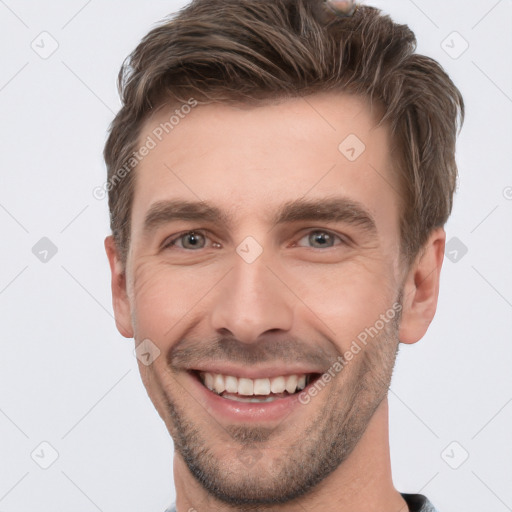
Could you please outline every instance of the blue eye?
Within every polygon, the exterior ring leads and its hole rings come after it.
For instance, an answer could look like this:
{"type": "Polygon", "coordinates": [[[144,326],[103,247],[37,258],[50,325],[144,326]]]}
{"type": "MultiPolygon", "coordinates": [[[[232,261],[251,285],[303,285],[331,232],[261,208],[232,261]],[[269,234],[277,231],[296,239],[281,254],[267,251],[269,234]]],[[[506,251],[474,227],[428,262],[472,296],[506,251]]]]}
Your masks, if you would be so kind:
{"type": "MultiPolygon", "coordinates": [[[[207,247],[208,238],[204,232],[196,230],[182,233],[165,242],[162,249],[171,249],[175,247],[185,250],[199,250],[207,247]]],[[[316,249],[324,249],[333,247],[337,245],[346,245],[347,243],[343,238],[328,231],[317,229],[309,232],[299,240],[296,245],[305,246],[300,243],[306,239],[309,246],[316,249]],[[335,243],[337,239],[339,242],[335,243]]],[[[218,243],[213,243],[211,247],[220,247],[218,243]]]]}
{"type": "Polygon", "coordinates": [[[180,248],[188,250],[201,249],[205,247],[206,243],[206,237],[204,234],[197,231],[192,231],[185,233],[181,234],[165,243],[164,248],[167,248],[177,246],[180,248]],[[182,242],[181,246],[176,243],[181,240],[182,242]]]}
{"type": "Polygon", "coordinates": [[[335,239],[339,239],[342,245],[346,242],[340,237],[331,233],[327,231],[321,230],[316,230],[310,232],[299,240],[299,242],[307,238],[308,242],[312,245],[313,248],[329,248],[334,246],[335,239]]]}

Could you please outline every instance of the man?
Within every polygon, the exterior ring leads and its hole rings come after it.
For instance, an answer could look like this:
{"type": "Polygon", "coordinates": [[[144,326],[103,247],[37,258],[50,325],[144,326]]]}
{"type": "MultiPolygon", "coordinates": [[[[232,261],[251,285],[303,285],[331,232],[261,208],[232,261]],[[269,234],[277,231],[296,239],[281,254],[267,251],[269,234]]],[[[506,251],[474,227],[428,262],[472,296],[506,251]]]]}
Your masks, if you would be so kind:
{"type": "Polygon", "coordinates": [[[457,171],[454,156],[457,130],[465,111],[459,90],[435,61],[416,54],[414,33],[370,7],[318,0],[197,0],[146,35],[119,73],[123,107],[114,120],[105,149],[112,234],[104,241],[112,273],[113,303],[117,326],[122,336],[135,338],[143,383],[175,442],[174,470],[177,512],[242,510],[379,512],[434,511],[425,496],[399,493],[392,483],[389,455],[387,393],[399,344],[420,341],[435,314],[445,239],[443,227],[451,211],[457,171]]]}

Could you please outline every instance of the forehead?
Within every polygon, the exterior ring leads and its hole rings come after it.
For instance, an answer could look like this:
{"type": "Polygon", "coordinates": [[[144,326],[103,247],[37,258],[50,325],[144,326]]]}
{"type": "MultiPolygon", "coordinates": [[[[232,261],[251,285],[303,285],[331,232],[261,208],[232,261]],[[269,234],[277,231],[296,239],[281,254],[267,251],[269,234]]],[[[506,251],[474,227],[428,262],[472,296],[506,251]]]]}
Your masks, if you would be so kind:
{"type": "Polygon", "coordinates": [[[301,98],[289,99],[260,106],[213,104],[182,108],[178,105],[161,109],[146,122],[139,138],[139,146],[147,145],[151,148],[137,166],[132,223],[137,228],[137,221],[154,202],[172,199],[203,200],[217,204],[228,212],[260,212],[263,216],[269,208],[299,197],[313,198],[336,194],[347,196],[378,211],[398,202],[396,179],[391,168],[388,129],[384,126],[377,127],[377,112],[363,98],[339,93],[323,93],[301,98]]]}

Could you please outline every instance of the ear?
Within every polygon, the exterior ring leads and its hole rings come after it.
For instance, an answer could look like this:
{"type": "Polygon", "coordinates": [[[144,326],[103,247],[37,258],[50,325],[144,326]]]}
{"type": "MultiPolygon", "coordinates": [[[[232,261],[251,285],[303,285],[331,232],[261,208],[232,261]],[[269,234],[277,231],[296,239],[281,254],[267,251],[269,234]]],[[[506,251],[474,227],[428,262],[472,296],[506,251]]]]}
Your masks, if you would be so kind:
{"type": "Polygon", "coordinates": [[[113,236],[112,235],[105,238],[104,244],[111,270],[111,279],[112,301],[117,328],[121,335],[127,338],[133,338],[134,336],[131,320],[131,310],[127,292],[125,271],[113,236]]]}
{"type": "Polygon", "coordinates": [[[411,266],[405,279],[404,288],[402,317],[399,332],[399,342],[410,344],[417,342],[424,336],[436,312],[439,291],[440,273],[444,256],[446,234],[443,228],[436,228],[432,232],[411,266]]]}

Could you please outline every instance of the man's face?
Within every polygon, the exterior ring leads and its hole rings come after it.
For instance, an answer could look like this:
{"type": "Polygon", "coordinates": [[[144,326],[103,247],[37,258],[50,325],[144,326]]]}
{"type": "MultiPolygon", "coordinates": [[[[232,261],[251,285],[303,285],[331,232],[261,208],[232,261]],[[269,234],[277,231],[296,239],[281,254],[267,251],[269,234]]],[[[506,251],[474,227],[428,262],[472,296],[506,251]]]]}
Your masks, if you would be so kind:
{"type": "Polygon", "coordinates": [[[137,167],[130,245],[126,275],[131,319],[135,341],[151,340],[161,353],[150,365],[139,363],[146,389],[174,439],[177,455],[211,494],[229,503],[280,503],[302,495],[340,466],[360,439],[387,391],[398,344],[398,314],[392,321],[389,313],[400,299],[404,274],[399,257],[399,185],[392,167],[386,127],[376,127],[368,105],[360,99],[345,95],[324,94],[256,108],[215,105],[197,106],[160,142],[153,131],[173,114],[162,110],[146,124],[139,140],[144,143],[149,135],[157,144],[137,167]],[[336,376],[310,394],[317,378],[330,369],[336,376]],[[345,355],[365,331],[368,343],[357,342],[360,349],[349,362],[345,355]],[[332,365],[342,357],[343,369],[332,365]]]}

